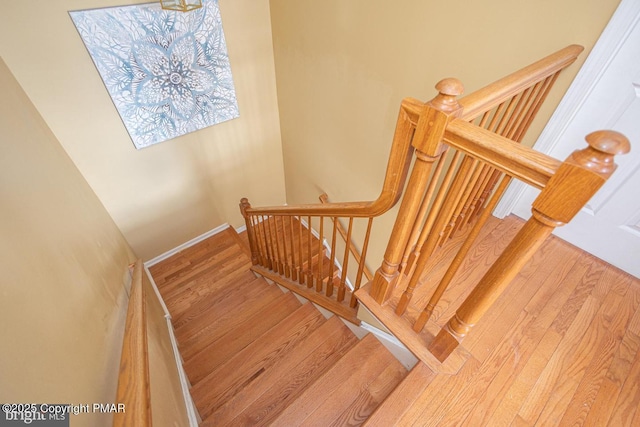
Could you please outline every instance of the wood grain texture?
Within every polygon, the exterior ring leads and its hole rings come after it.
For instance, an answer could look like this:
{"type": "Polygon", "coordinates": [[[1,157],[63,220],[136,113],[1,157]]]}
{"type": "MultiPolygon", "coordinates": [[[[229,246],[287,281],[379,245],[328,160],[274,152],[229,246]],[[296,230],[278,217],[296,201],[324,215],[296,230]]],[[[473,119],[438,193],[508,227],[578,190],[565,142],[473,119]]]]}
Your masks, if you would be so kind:
{"type": "Polygon", "coordinates": [[[146,308],[146,297],[142,281],[143,269],[142,260],[137,260],[134,265],[131,289],[127,312],[116,395],[115,402],[122,403],[126,406],[126,411],[114,413],[113,425],[120,427],[136,425],[141,426],[151,426],[151,402],[149,376],[149,355],[147,333],[146,308]]]}

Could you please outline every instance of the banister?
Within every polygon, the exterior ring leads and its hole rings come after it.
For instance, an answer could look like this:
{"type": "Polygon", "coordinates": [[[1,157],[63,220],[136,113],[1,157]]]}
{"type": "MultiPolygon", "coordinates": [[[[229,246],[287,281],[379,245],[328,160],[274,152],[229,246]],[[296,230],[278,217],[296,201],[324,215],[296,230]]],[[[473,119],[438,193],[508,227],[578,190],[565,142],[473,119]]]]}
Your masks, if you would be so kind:
{"type": "Polygon", "coordinates": [[[462,120],[458,119],[451,122],[444,133],[444,142],[514,177],[538,188],[542,189],[560,166],[561,162],[552,157],[528,147],[515,143],[511,140],[462,120]]]}
{"type": "Polygon", "coordinates": [[[534,83],[556,73],[574,62],[579,54],[585,49],[581,46],[577,45],[570,45],[526,67],[492,83],[460,99],[459,103],[465,108],[460,119],[467,121],[471,120],[496,105],[504,101],[528,87],[534,83]]]}
{"type": "Polygon", "coordinates": [[[116,395],[116,402],[125,404],[125,411],[114,413],[113,427],[140,426],[151,426],[151,410],[147,330],[146,315],[146,297],[142,280],[143,263],[139,258],[134,264],[133,275],[127,312],[116,395]]]}
{"type": "Polygon", "coordinates": [[[385,176],[382,190],[378,198],[374,201],[316,204],[302,204],[291,206],[277,206],[254,208],[247,208],[246,213],[250,215],[292,215],[368,217],[373,217],[381,215],[393,207],[400,198],[412,159],[413,149],[411,143],[416,124],[412,119],[410,113],[413,108],[414,100],[406,99],[402,101],[385,176]]]}

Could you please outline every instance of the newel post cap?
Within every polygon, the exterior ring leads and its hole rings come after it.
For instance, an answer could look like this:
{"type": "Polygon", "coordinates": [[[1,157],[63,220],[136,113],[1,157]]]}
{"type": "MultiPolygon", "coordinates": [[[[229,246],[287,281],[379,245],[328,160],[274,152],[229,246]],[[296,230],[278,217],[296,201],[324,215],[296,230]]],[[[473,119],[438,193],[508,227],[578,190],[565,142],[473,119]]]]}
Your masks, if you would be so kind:
{"type": "Polygon", "coordinates": [[[439,92],[437,96],[431,101],[431,105],[445,112],[454,111],[461,107],[457,100],[458,96],[464,93],[464,87],[461,81],[455,78],[445,78],[437,83],[435,87],[439,92]]]}
{"type": "Polygon", "coordinates": [[[581,165],[599,173],[606,174],[612,173],[615,169],[614,156],[628,153],[630,150],[630,142],[624,135],[616,131],[610,130],[600,130],[588,134],[585,139],[590,147],[574,152],[572,157],[581,165]]]}

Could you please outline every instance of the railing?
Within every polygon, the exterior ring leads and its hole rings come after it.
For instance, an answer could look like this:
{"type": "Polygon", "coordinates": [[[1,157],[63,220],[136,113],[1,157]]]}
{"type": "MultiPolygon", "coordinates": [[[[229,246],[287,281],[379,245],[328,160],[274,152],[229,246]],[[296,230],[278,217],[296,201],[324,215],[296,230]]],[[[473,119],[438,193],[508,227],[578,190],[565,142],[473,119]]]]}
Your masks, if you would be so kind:
{"type": "MultiPolygon", "coordinates": [[[[241,204],[251,245],[254,270],[296,291],[307,287],[306,295],[324,295],[315,301],[321,304],[328,299],[340,303],[344,302],[349,243],[345,246],[342,271],[335,277],[336,231],[340,220],[349,224],[345,240],[351,243],[354,220],[364,218],[367,224],[361,247],[363,260],[358,264],[353,291],[364,304],[421,359],[444,361],[554,227],[567,222],[584,204],[611,173],[612,155],[628,151],[628,141],[617,133],[599,133],[588,137],[590,147],[575,154],[563,163],[519,144],[562,69],[571,64],[582,50],[581,46],[570,46],[462,99],[456,99],[462,92],[462,84],[454,79],[445,79],[436,86],[439,94],[427,104],[409,98],[402,101],[382,193],[376,202],[333,203],[252,209],[245,198],[241,204]],[[494,207],[513,177],[543,190],[534,207],[534,216],[467,298],[451,321],[435,336],[424,332],[424,328],[494,207]],[[408,175],[408,181],[383,260],[371,283],[359,291],[373,218],[387,211],[398,201],[408,175]],[[408,310],[429,260],[440,248],[453,238],[460,241],[457,251],[426,306],[408,310]],[[324,245],[325,219],[333,219],[330,244],[324,245]],[[326,252],[330,254],[327,271],[323,262],[326,252]],[[409,175],[409,168],[415,151],[415,161],[409,175]],[[314,241],[313,228],[319,231],[314,241]]],[[[351,294],[348,306],[354,308],[357,300],[351,294]]]]}
{"type": "Polygon", "coordinates": [[[129,302],[127,311],[116,397],[116,402],[125,404],[125,411],[114,413],[113,425],[118,427],[133,426],[151,426],[151,413],[148,352],[146,314],[146,298],[142,278],[143,266],[141,260],[137,260],[134,266],[129,302]]]}

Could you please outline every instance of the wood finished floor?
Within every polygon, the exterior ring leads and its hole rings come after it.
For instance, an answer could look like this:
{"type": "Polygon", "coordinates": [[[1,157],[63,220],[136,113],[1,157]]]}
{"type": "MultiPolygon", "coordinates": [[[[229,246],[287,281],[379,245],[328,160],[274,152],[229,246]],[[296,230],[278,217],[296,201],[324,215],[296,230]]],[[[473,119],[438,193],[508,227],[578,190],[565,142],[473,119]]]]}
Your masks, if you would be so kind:
{"type": "MultiPolygon", "coordinates": [[[[579,425],[602,426],[640,426],[640,281],[552,236],[543,245],[463,343],[470,357],[457,375],[436,374],[419,363],[371,416],[366,426],[568,426],[579,425]]],[[[190,328],[196,332],[207,327],[194,322],[198,312],[209,309],[208,303],[194,304],[195,299],[211,293],[211,287],[226,286],[233,282],[246,287],[255,278],[248,272],[249,258],[240,256],[226,243],[211,242],[207,248],[191,248],[180,253],[194,258],[213,257],[222,263],[217,270],[176,257],[171,264],[161,264],[151,269],[165,299],[173,299],[170,306],[178,338],[190,328]],[[223,269],[225,277],[220,284],[211,280],[211,274],[223,269]]],[[[435,313],[434,322],[443,326],[470,289],[468,285],[481,276],[522,223],[516,218],[500,221],[492,218],[484,228],[467,261],[462,266],[454,286],[445,294],[435,313]]],[[[416,315],[426,300],[433,282],[427,279],[416,294],[408,311],[416,315]]],[[[202,360],[205,346],[183,356],[187,366],[207,363],[194,361],[199,356],[202,360]]],[[[433,259],[432,271],[436,271],[447,256],[446,248],[433,259]]],[[[228,331],[241,327],[228,319],[225,324],[228,331]]],[[[286,423],[288,411],[281,414],[280,425],[297,425],[286,423]]],[[[335,425],[348,425],[335,416],[335,425]]],[[[206,372],[196,370],[195,375],[202,377],[206,372]]],[[[217,359],[224,359],[228,355],[218,354],[217,359]]],[[[324,413],[333,411],[330,403],[324,413]]]]}
{"type": "Polygon", "coordinates": [[[327,319],[310,303],[302,304],[290,293],[286,293],[251,273],[247,244],[230,228],[149,268],[169,310],[186,372],[192,386],[190,391],[205,426],[320,425],[324,426],[361,425],[408,372],[370,333],[360,341],[336,316],[327,319]]]}
{"type": "MultiPolygon", "coordinates": [[[[438,375],[418,364],[399,388],[377,411],[367,425],[386,425],[390,422],[404,426],[640,426],[640,280],[635,278],[555,237],[550,237],[513,281],[505,292],[462,343],[471,356],[456,376],[438,375]],[[400,403],[409,399],[410,405],[400,403]]],[[[476,282],[523,223],[518,218],[510,217],[502,221],[492,218],[485,226],[467,261],[461,267],[453,287],[445,294],[435,313],[435,323],[444,325],[470,290],[470,284],[476,282]]],[[[409,311],[415,317],[426,302],[435,281],[425,279],[423,287],[416,293],[409,311]]],[[[430,265],[435,272],[448,255],[445,251],[437,255],[430,265]]]]}

